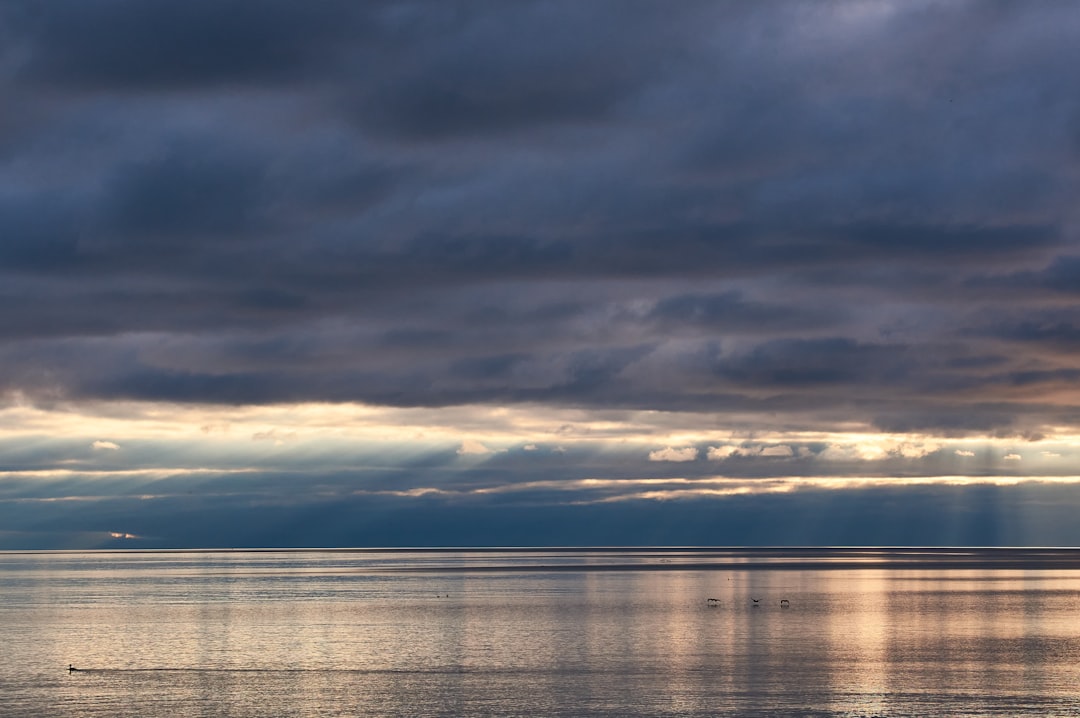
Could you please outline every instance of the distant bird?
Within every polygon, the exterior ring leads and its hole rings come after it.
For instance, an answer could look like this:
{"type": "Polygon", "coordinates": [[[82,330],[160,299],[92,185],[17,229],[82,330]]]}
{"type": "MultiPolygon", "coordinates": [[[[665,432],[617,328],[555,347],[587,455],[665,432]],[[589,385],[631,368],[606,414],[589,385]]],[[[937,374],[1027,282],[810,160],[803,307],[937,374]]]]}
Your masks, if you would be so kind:
{"type": "Polygon", "coordinates": [[[761,599],[756,599],[752,598],[752,602],[755,607],[757,607],[759,604],[759,600],[761,599]]]}
{"type": "Polygon", "coordinates": [[[790,606],[790,603],[788,599],[781,599],[780,604],[780,606],[785,608],[790,606]]]}

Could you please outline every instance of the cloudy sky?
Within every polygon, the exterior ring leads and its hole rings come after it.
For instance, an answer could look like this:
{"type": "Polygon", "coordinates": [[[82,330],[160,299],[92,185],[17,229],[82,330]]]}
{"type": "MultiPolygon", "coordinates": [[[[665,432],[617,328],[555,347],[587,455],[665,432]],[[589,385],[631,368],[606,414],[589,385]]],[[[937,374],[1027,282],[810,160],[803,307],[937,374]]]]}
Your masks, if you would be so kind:
{"type": "Polygon", "coordinates": [[[1080,42],[1080,5],[1070,1],[639,2],[632,0],[551,1],[9,0],[0,5],[0,547],[672,544],[1080,544],[1080,315],[1080,42]]]}

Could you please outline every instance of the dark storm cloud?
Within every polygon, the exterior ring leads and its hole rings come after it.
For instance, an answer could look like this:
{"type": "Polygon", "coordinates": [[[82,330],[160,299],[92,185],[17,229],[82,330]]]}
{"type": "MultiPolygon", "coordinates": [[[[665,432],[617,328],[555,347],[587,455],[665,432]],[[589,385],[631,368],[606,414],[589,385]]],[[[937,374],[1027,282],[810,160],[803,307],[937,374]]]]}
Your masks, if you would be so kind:
{"type": "Polygon", "coordinates": [[[251,2],[247,0],[199,0],[180,4],[156,0],[134,3],[123,0],[103,0],[92,2],[10,3],[5,17],[17,33],[35,48],[26,61],[29,77],[86,91],[105,89],[125,91],[197,90],[223,83],[244,83],[302,78],[305,67],[316,62],[328,47],[347,38],[362,36],[363,22],[353,4],[330,0],[311,6],[278,0],[251,2]]]}
{"type": "Polygon", "coordinates": [[[0,263],[5,267],[26,271],[44,271],[62,269],[77,261],[77,229],[72,216],[73,210],[62,196],[50,196],[46,194],[27,197],[5,197],[0,204],[0,236],[4,237],[0,249],[0,263]]]}
{"type": "Polygon", "coordinates": [[[0,222],[0,387],[32,397],[132,398],[225,403],[355,400],[409,406],[521,401],[635,409],[752,412],[792,423],[841,420],[896,430],[1031,434],[1041,423],[1072,422],[1071,411],[1048,393],[1075,380],[1068,355],[1078,323],[1066,303],[1078,284],[1077,210],[1080,104],[1071,70],[1080,63],[1074,32],[1080,13],[1071,3],[822,3],[452,2],[156,2],[7,2],[0,11],[0,222]]]}
{"type": "Polygon", "coordinates": [[[437,140],[458,136],[479,136],[565,122],[598,122],[612,118],[619,102],[625,100],[647,80],[655,46],[641,25],[630,26],[627,35],[605,28],[606,12],[581,4],[557,8],[537,4],[502,13],[498,21],[477,15],[446,18],[449,32],[434,34],[382,74],[378,82],[355,102],[356,121],[379,132],[411,140],[437,140]],[[543,38],[543,42],[513,42],[525,36],[543,38]],[[613,52],[621,59],[610,63],[613,52]]]}
{"type": "Polygon", "coordinates": [[[223,147],[207,153],[204,148],[169,147],[165,154],[118,170],[105,191],[113,203],[104,210],[108,230],[130,236],[152,238],[162,235],[181,236],[186,243],[207,236],[229,239],[257,226],[253,213],[260,194],[259,187],[262,172],[258,161],[229,156],[229,148],[223,147]]]}
{"type": "Polygon", "coordinates": [[[1021,297],[1032,295],[1039,298],[1052,294],[1070,295],[1080,291],[1080,257],[1071,254],[1057,257],[1045,266],[1037,269],[987,276],[979,276],[971,279],[972,286],[995,291],[1005,291],[1021,297]]]}
{"type": "Polygon", "coordinates": [[[842,311],[747,301],[737,292],[725,292],[717,294],[686,294],[669,296],[656,303],[649,315],[650,319],[666,325],[687,325],[696,329],[713,328],[719,331],[730,330],[751,333],[755,332],[768,333],[780,331],[804,331],[828,326],[841,321],[842,311]]]}
{"type": "Polygon", "coordinates": [[[1080,328],[1075,324],[1076,318],[1072,313],[1062,312],[1056,318],[1053,314],[1045,317],[1028,319],[1011,325],[1007,324],[994,328],[993,333],[1000,338],[1011,341],[1037,343],[1060,348],[1067,351],[1073,350],[1080,345],[1080,328]]]}
{"type": "Polygon", "coordinates": [[[746,355],[722,360],[716,369],[717,373],[736,384],[753,387],[762,386],[773,388],[824,385],[861,385],[869,383],[902,384],[911,370],[912,362],[905,357],[907,346],[861,345],[844,337],[815,340],[775,340],[759,345],[746,355]]]}

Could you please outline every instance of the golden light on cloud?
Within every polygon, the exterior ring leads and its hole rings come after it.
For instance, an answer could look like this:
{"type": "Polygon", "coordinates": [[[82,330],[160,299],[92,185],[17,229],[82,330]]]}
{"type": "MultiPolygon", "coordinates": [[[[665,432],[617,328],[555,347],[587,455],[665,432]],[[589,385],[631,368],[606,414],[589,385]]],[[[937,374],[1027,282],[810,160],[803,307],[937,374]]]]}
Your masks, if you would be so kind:
{"type": "Polygon", "coordinates": [[[800,491],[817,490],[834,491],[875,488],[950,486],[1014,486],[1030,484],[1079,485],[1080,476],[1058,476],[1004,477],[951,475],[918,477],[858,477],[836,478],[808,477],[748,478],[715,477],[695,479],[677,478],[599,479],[530,481],[482,487],[464,487],[453,489],[430,487],[418,487],[407,490],[385,490],[357,491],[356,494],[389,495],[402,497],[491,495],[498,494],[524,494],[540,491],[571,496],[575,494],[595,494],[590,497],[572,499],[569,503],[607,503],[636,500],[664,501],[682,499],[794,493],[800,491]]]}
{"type": "Polygon", "coordinates": [[[648,460],[654,462],[681,462],[694,461],[698,455],[698,450],[693,447],[681,447],[677,448],[668,446],[662,449],[649,452],[648,456],[648,460]]]}
{"type": "MultiPolygon", "coordinates": [[[[459,463],[514,462],[507,476],[528,462],[560,461],[567,479],[579,471],[604,472],[603,463],[623,477],[635,461],[650,468],[639,473],[674,471],[689,475],[681,485],[676,478],[659,478],[660,484],[636,484],[651,499],[877,485],[1004,483],[1027,481],[1074,481],[1070,476],[1050,477],[1056,471],[1064,475],[1080,452],[1080,436],[1062,432],[1020,445],[1016,438],[978,437],[950,438],[926,435],[877,433],[853,426],[851,431],[760,431],[730,428],[727,418],[716,414],[597,411],[526,406],[422,408],[376,407],[358,404],[306,404],[248,407],[184,405],[128,402],[57,404],[47,408],[16,402],[0,409],[0,440],[10,446],[59,446],[35,463],[14,464],[0,476],[15,479],[128,479],[145,482],[186,477],[212,479],[216,476],[314,470],[361,472],[369,468],[396,469],[412,457],[428,454],[460,458],[459,463]],[[764,479],[708,478],[708,472],[772,474],[770,486],[764,479]],[[873,473],[873,461],[882,472],[896,472],[892,478],[842,478],[852,474],[873,473]],[[783,478],[797,463],[808,478],[783,478]]],[[[608,486],[558,481],[548,487],[555,492],[607,489],[614,496],[631,497],[636,489],[630,478],[608,486]]],[[[478,491],[523,491],[534,483],[470,489],[478,491]]],[[[429,491],[423,476],[402,491],[429,491]]],[[[449,482],[437,486],[456,492],[449,482]]]]}
{"type": "Polygon", "coordinates": [[[479,441],[472,439],[466,439],[461,444],[456,453],[460,455],[484,455],[492,453],[492,450],[479,441]]]}
{"type": "MultiPolygon", "coordinates": [[[[464,406],[433,408],[379,407],[354,403],[334,404],[312,403],[285,405],[238,407],[141,402],[96,402],[57,404],[45,408],[14,400],[0,410],[0,440],[34,436],[85,437],[86,442],[104,451],[137,440],[184,440],[211,443],[227,443],[253,439],[270,444],[297,443],[325,440],[440,443],[461,446],[463,436],[493,449],[516,445],[617,443],[648,447],[648,451],[681,450],[697,446],[713,460],[752,453],[768,456],[790,455],[798,445],[819,444],[835,458],[879,459],[890,456],[916,458],[938,451],[948,443],[970,451],[974,444],[1004,444],[1004,440],[989,436],[950,441],[933,435],[879,433],[858,425],[834,431],[772,431],[746,424],[740,416],[685,412],[588,410],[531,406],[464,406]]],[[[1080,448],[1080,436],[1064,431],[1045,434],[1044,442],[1069,445],[1080,448]]]]}
{"type": "Polygon", "coordinates": [[[714,461],[720,461],[732,457],[752,457],[756,456],[763,457],[786,458],[795,456],[797,452],[790,446],[786,444],[754,444],[745,446],[737,445],[709,446],[707,452],[707,458],[714,461]]]}

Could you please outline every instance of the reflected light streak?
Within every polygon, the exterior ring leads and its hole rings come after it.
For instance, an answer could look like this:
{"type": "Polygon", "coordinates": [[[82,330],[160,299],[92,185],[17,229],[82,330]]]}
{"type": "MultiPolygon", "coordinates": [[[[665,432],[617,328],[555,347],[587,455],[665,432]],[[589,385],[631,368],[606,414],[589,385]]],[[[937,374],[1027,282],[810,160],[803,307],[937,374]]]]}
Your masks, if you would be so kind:
{"type": "Polygon", "coordinates": [[[184,477],[238,475],[245,474],[266,473],[264,469],[260,469],[248,467],[240,468],[174,467],[167,468],[141,469],[60,469],[56,468],[27,470],[0,471],[0,481],[7,479],[68,479],[81,478],[85,479],[106,478],[137,478],[149,480],[184,477]]]}
{"type": "Polygon", "coordinates": [[[908,486],[1015,486],[1025,484],[1050,484],[1065,485],[1080,484],[1080,476],[995,477],[979,476],[942,476],[938,477],[864,477],[842,478],[792,477],[760,479],[718,477],[699,479],[675,478],[610,479],[591,478],[565,481],[553,480],[525,482],[482,487],[449,489],[432,487],[418,487],[400,490],[357,490],[355,494],[407,497],[434,496],[470,496],[521,493],[543,491],[571,494],[604,491],[617,493],[574,503],[606,503],[635,500],[662,500],[790,493],[802,490],[843,490],[908,486]]]}
{"type": "MultiPolygon", "coordinates": [[[[0,499],[0,504],[43,504],[84,503],[98,503],[115,499],[119,495],[68,495],[55,497],[20,497],[0,499]]],[[[145,501],[175,498],[180,494],[118,494],[127,499],[135,499],[145,501]]],[[[223,494],[213,494],[213,496],[223,496],[223,494]]]]}
{"type": "MultiPolygon", "coordinates": [[[[871,599],[858,601],[858,610],[828,612],[823,622],[824,634],[830,656],[829,664],[840,662],[851,667],[847,672],[830,675],[831,681],[838,691],[857,691],[872,701],[865,706],[868,714],[878,715],[888,713],[888,703],[880,697],[887,696],[890,690],[889,658],[891,623],[896,617],[888,610],[892,586],[888,574],[882,571],[861,571],[855,584],[858,593],[871,599]]],[[[866,556],[861,560],[872,561],[874,556],[866,556]]]]}

